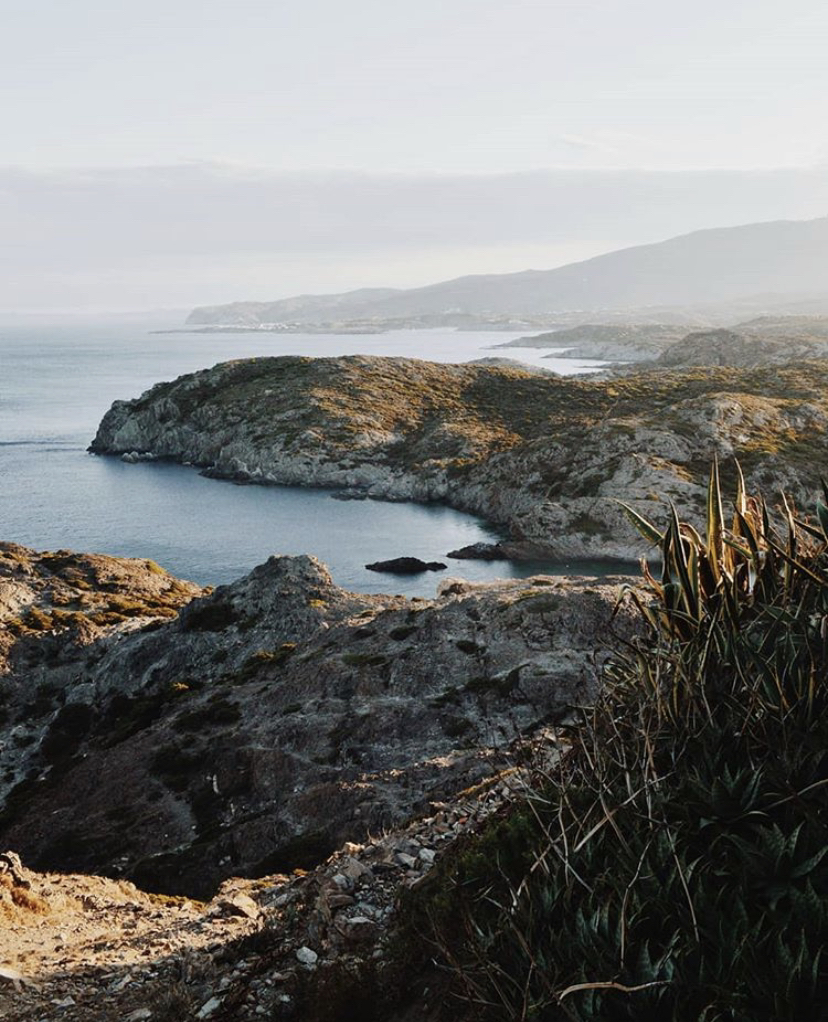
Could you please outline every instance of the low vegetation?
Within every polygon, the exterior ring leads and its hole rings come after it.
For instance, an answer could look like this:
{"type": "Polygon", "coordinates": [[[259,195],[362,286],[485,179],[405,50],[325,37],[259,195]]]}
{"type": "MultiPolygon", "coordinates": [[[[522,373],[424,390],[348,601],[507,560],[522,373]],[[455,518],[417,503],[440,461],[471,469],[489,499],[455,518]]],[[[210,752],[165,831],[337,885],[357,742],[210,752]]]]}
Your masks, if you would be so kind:
{"type": "Polygon", "coordinates": [[[454,974],[470,1018],[663,1022],[825,1019],[828,1015],[828,691],[828,491],[813,521],[782,507],[783,525],[774,527],[764,502],[738,486],[732,521],[725,523],[716,468],[708,490],[706,529],[700,533],[673,515],[665,532],[630,511],[643,535],[659,545],[663,566],[658,578],[645,569],[646,595],[630,591],[648,628],[645,638],[629,643],[608,668],[608,683],[599,702],[559,735],[566,750],[553,767],[537,768],[533,792],[443,859],[427,882],[405,895],[403,906],[409,923],[406,956],[419,941],[454,974]]]}

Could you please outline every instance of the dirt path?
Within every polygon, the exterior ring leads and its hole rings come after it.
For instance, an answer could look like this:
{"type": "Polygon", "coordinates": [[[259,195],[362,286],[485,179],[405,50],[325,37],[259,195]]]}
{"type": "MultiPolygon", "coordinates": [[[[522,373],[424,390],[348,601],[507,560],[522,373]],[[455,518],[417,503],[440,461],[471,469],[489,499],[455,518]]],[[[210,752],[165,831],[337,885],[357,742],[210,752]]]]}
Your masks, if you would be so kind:
{"type": "Polygon", "coordinates": [[[77,875],[36,874],[18,866],[10,869],[0,856],[0,985],[0,1018],[13,1022],[51,1022],[62,1019],[83,1022],[147,1018],[168,1016],[176,998],[190,1008],[203,992],[206,1002],[219,979],[215,976],[214,954],[234,940],[256,930],[260,924],[256,906],[230,893],[204,905],[185,899],[171,899],[142,893],[130,883],[77,875]]]}
{"type": "MultiPolygon", "coordinates": [[[[302,997],[332,968],[357,970],[367,964],[382,967],[387,938],[393,933],[400,890],[419,883],[454,840],[475,827],[523,788],[522,772],[510,770],[449,803],[432,803],[432,814],[362,844],[348,844],[314,870],[253,880],[229,879],[209,904],[146,893],[127,882],[88,876],[32,873],[11,853],[0,854],[0,1018],[7,1022],[251,1022],[261,1019],[303,1019],[302,997]]],[[[431,1019],[437,992],[421,994],[411,990],[415,1013],[400,1018],[431,1019]]]]}

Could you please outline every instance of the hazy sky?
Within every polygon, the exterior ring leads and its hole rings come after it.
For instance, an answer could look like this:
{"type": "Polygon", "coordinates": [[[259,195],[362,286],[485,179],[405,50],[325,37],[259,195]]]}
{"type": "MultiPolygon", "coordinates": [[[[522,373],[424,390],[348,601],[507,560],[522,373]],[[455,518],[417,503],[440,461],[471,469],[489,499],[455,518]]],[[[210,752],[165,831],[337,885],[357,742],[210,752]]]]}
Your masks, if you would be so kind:
{"type": "Polygon", "coordinates": [[[828,162],[828,6],[815,0],[700,0],[683,6],[659,0],[438,0],[267,0],[132,0],[0,0],[3,52],[0,68],[0,230],[5,240],[0,308],[187,304],[375,284],[416,284],[461,273],[549,266],[610,248],[704,226],[828,213],[824,184],[828,162]]]}

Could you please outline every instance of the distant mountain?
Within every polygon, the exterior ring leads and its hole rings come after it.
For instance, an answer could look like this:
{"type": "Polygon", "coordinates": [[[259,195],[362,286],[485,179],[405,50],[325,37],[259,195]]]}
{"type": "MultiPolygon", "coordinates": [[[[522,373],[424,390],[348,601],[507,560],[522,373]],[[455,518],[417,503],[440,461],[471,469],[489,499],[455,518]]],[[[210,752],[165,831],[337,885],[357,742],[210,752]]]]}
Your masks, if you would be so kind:
{"type": "Polygon", "coordinates": [[[296,297],[273,302],[245,302],[193,310],[187,324],[214,324],[255,325],[267,323],[313,323],[429,316],[461,313],[492,316],[553,314],[558,312],[639,309],[655,306],[693,308],[739,303],[770,309],[794,301],[804,303],[828,299],[828,217],[807,221],[781,221],[699,231],[655,244],[632,247],[547,271],[530,270],[511,274],[467,276],[411,290],[365,289],[338,295],[296,297]]]}

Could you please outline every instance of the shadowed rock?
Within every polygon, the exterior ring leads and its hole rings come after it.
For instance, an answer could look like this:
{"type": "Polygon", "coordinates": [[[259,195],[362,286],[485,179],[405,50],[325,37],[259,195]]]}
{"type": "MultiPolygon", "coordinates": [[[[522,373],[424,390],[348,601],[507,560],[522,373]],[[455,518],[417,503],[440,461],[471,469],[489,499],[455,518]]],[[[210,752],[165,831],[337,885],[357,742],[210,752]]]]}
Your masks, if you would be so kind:
{"type": "MultiPolygon", "coordinates": [[[[237,582],[195,599],[176,618],[113,634],[89,635],[86,646],[42,629],[26,636],[26,660],[14,655],[2,683],[5,716],[0,723],[0,847],[14,848],[34,867],[127,877],[150,889],[207,897],[228,876],[256,876],[314,866],[347,840],[363,840],[492,775],[515,739],[590,699],[598,687],[603,654],[596,653],[607,633],[621,580],[534,578],[475,585],[454,580],[432,601],[349,593],[335,586],[324,566],[311,557],[273,557],[237,582]]],[[[107,574],[102,595],[83,589],[91,605],[119,596],[107,574]]],[[[14,567],[39,563],[40,555],[14,547],[14,567]]],[[[613,626],[627,632],[633,620],[621,612],[613,626]]],[[[174,581],[156,570],[148,573],[167,589],[174,581]]]]}
{"type": "Polygon", "coordinates": [[[450,558],[462,560],[481,560],[485,561],[508,560],[509,556],[500,543],[489,543],[480,541],[449,552],[446,556],[450,558]]]}
{"type": "Polygon", "coordinates": [[[438,571],[445,570],[447,566],[441,562],[426,562],[418,558],[405,556],[365,565],[366,569],[372,571],[406,575],[422,573],[428,571],[438,571]]]}

